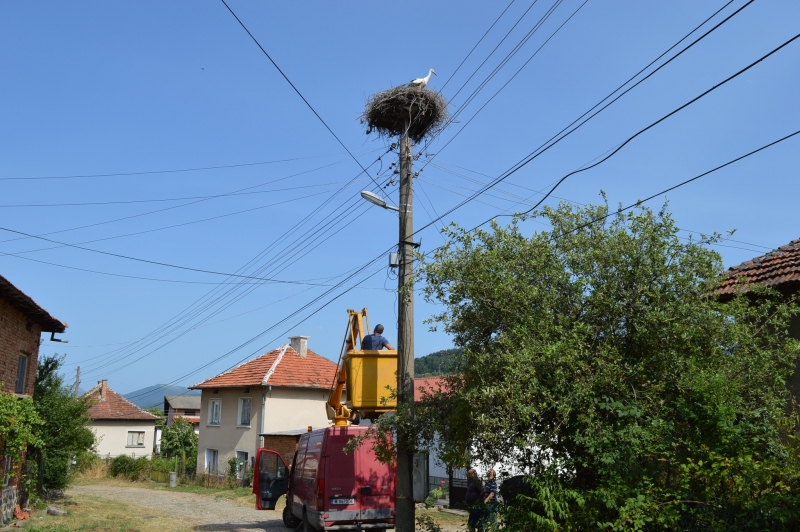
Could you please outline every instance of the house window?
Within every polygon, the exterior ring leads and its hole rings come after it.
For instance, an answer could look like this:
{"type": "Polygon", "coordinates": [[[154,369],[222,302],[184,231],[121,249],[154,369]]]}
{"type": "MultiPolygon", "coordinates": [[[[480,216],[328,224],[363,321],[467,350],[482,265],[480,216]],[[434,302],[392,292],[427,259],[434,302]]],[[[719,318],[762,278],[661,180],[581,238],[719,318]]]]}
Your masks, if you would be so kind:
{"type": "Polygon", "coordinates": [[[128,431],[127,442],[127,447],[144,447],[145,443],[145,431],[128,431]]]}
{"type": "Polygon", "coordinates": [[[18,363],[17,376],[15,387],[15,393],[20,394],[24,394],[25,390],[25,383],[27,374],[28,356],[24,354],[20,354],[18,359],[18,363]]]}
{"type": "Polygon", "coordinates": [[[220,425],[221,415],[221,400],[217,399],[213,399],[209,401],[208,425],[220,425]]]}
{"type": "Polygon", "coordinates": [[[237,478],[242,479],[247,472],[248,458],[248,452],[244,451],[236,451],[237,474],[237,478]]]}
{"type": "Polygon", "coordinates": [[[206,449],[206,472],[209,474],[218,474],[218,449],[206,449]]]}
{"type": "Polygon", "coordinates": [[[249,427],[251,419],[251,398],[239,398],[238,409],[237,426],[242,426],[249,427]]]}
{"type": "Polygon", "coordinates": [[[197,412],[194,410],[185,410],[183,414],[183,415],[188,416],[193,416],[197,415],[197,412]]]}

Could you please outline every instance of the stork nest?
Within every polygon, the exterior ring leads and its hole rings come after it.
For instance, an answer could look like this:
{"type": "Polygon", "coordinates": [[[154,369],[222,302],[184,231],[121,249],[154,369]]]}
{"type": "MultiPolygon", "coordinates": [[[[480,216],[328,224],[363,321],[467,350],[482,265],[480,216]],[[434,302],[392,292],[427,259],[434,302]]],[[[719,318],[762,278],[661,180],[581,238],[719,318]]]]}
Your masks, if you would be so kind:
{"type": "Polygon", "coordinates": [[[361,122],[366,123],[368,135],[374,131],[384,137],[393,137],[407,135],[413,142],[417,143],[429,135],[438,133],[445,127],[448,117],[447,100],[439,93],[429,89],[421,89],[416,87],[401,86],[374,94],[367,102],[365,111],[361,118],[361,122]]]}

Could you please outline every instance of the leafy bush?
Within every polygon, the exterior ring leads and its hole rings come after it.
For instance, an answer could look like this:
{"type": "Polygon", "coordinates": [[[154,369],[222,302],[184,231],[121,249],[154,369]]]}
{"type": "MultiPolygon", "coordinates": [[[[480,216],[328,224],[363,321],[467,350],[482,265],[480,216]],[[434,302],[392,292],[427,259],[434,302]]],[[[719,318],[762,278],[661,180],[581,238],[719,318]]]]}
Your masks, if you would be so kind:
{"type": "Polygon", "coordinates": [[[121,455],[111,460],[109,467],[109,476],[116,477],[121,476],[131,481],[139,480],[145,472],[149,471],[150,461],[147,457],[142,457],[134,459],[126,455],[121,455]]]}
{"type": "Polygon", "coordinates": [[[436,501],[437,500],[443,497],[444,493],[443,489],[437,487],[431,490],[428,496],[424,502],[425,506],[429,508],[433,507],[436,501]]]}
{"type": "Polygon", "coordinates": [[[237,485],[238,467],[238,463],[239,463],[235,457],[231,457],[228,461],[229,468],[227,474],[227,478],[228,486],[232,488],[237,485]]]}
{"type": "Polygon", "coordinates": [[[164,458],[153,459],[150,465],[151,471],[162,472],[175,472],[176,466],[175,460],[168,459],[164,458]]]}
{"type": "Polygon", "coordinates": [[[168,458],[172,458],[177,457],[181,459],[184,470],[177,472],[179,473],[193,475],[197,460],[198,436],[194,431],[192,424],[182,417],[178,417],[170,426],[164,427],[161,439],[161,451],[163,455],[168,458]]]}

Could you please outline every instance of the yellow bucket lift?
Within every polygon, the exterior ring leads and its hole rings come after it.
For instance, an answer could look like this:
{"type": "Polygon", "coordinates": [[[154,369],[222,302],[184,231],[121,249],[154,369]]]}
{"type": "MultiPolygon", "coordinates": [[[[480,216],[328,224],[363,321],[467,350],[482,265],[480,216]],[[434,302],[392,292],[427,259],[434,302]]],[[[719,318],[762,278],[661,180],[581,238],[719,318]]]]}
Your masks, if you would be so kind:
{"type": "Polygon", "coordinates": [[[381,414],[396,410],[396,399],[391,397],[392,391],[397,389],[397,378],[398,356],[396,350],[370,350],[356,349],[370,331],[367,312],[366,308],[359,312],[348,308],[348,325],[342,349],[341,361],[336,384],[329,397],[327,405],[328,418],[334,421],[334,425],[343,426],[348,424],[359,416],[372,419],[381,414]],[[342,402],[343,389],[346,385],[346,402],[342,402]]]}

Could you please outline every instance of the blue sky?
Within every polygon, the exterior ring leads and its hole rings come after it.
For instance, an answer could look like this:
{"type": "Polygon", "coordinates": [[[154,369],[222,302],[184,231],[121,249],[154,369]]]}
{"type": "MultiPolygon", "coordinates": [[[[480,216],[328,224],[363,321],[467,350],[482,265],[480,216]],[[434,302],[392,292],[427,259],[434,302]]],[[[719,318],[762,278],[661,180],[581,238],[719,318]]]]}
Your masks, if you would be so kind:
{"type": "MultiPolygon", "coordinates": [[[[0,6],[0,207],[0,272],[68,325],[68,345],[43,342],[42,353],[68,353],[66,372],[81,364],[85,388],[101,377],[122,393],[156,383],[192,384],[281,343],[291,334],[310,335],[309,347],[335,360],[342,341],[347,308],[369,307],[373,323],[384,322],[390,342],[396,340],[394,280],[382,258],[350,282],[345,276],[397,243],[397,216],[356,199],[371,182],[258,49],[220,1],[193,2],[8,2],[0,6]],[[109,254],[221,273],[235,272],[282,281],[233,286],[234,278],[137,261],[109,254]],[[308,318],[331,297],[322,294],[343,279],[345,287],[364,281],[308,318]],[[281,321],[320,296],[324,297],[287,321],[281,321]],[[101,175],[63,179],[11,179],[101,175]],[[252,343],[236,348],[269,328],[252,343]]],[[[406,2],[402,8],[387,2],[230,2],[231,7],[344,144],[381,183],[391,176],[386,141],[367,135],[358,120],[368,95],[437,69],[430,88],[442,90],[455,111],[554,4],[553,13],[463,111],[458,120],[427,148],[436,155],[416,180],[415,224],[421,227],[542,144],[727,3],[722,1],[617,2],[515,1],[456,73],[459,65],[509,2],[406,2]],[[470,122],[470,118],[530,59],[526,66],[470,122]],[[577,10],[572,19],[531,59],[531,55],[577,10]]],[[[606,163],[568,179],[554,195],[581,203],[597,202],[603,189],[612,204],[633,202],[799,129],[800,40],[636,139],[606,163]]],[[[632,134],[779,46],[799,32],[800,4],[786,0],[752,4],[591,121],[491,191],[443,219],[470,227],[495,213],[524,208],[520,201],[571,171],[607,152],[632,134]]],[[[667,195],[681,234],[737,229],[733,239],[717,247],[729,267],[800,237],[796,207],[800,135],[667,195]]],[[[422,321],[436,310],[418,299],[416,356],[451,346],[445,334],[428,332],[422,321]]],[[[432,227],[418,235],[424,252],[442,244],[442,238],[432,227]]],[[[704,30],[746,3],[734,0],[704,30]]],[[[384,189],[396,203],[397,186],[384,189]]]]}

